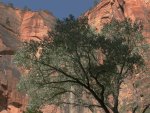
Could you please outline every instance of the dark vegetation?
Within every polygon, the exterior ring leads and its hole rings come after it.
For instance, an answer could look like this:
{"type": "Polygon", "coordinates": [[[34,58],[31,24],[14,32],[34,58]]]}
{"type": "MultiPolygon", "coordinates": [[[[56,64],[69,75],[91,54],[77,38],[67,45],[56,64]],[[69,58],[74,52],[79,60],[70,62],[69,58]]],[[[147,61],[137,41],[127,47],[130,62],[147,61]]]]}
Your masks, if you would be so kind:
{"type": "Polygon", "coordinates": [[[121,84],[128,76],[132,76],[136,72],[141,71],[144,66],[144,61],[143,59],[144,51],[142,43],[144,39],[141,33],[141,27],[140,29],[137,23],[131,24],[130,20],[125,20],[121,22],[114,20],[110,23],[104,26],[100,33],[95,33],[90,27],[87,22],[87,18],[76,19],[72,15],[63,20],[58,20],[54,32],[49,33],[51,38],[44,40],[40,42],[31,41],[30,43],[24,43],[24,45],[16,54],[15,59],[15,63],[30,71],[26,75],[22,76],[18,89],[27,93],[30,97],[29,108],[36,109],[41,107],[46,104],[50,104],[60,106],[67,104],[75,106],[81,106],[89,108],[92,112],[96,108],[102,109],[106,113],[110,113],[111,110],[114,113],[119,113],[118,106],[119,106],[118,99],[121,84]],[[70,96],[72,95],[74,98],[73,102],[65,98],[70,96]],[[108,96],[112,96],[113,102],[109,102],[108,96]],[[91,98],[97,102],[94,105],[90,100],[91,98]],[[90,99],[85,99],[82,95],[87,95],[90,99]]]}

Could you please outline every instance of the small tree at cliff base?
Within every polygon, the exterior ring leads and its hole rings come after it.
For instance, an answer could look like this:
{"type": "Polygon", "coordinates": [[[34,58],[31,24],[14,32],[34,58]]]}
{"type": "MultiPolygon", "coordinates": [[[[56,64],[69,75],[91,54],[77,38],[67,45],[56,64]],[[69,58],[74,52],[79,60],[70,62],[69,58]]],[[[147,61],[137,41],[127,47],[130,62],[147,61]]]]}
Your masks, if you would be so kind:
{"type": "Polygon", "coordinates": [[[95,33],[90,27],[87,22],[87,19],[84,18],[80,19],[76,19],[72,16],[70,16],[63,20],[58,20],[57,24],[54,31],[50,33],[51,38],[53,36],[52,41],[44,40],[40,42],[36,42],[32,41],[29,43],[25,43],[23,47],[17,52],[15,58],[15,62],[20,66],[28,70],[28,74],[22,77],[18,88],[26,92],[30,96],[30,100],[29,107],[40,107],[46,104],[50,104],[59,106],[67,104],[75,106],[80,106],[87,107],[92,111],[95,107],[101,109],[106,113],[119,113],[118,108],[119,103],[118,98],[121,84],[127,76],[130,76],[142,66],[144,62],[142,58],[143,51],[141,46],[143,39],[142,35],[137,24],[131,24],[129,20],[127,20],[120,22],[114,20],[110,23],[104,26],[100,33],[95,33]],[[95,100],[94,104],[87,98],[85,98],[85,95],[95,100]],[[70,95],[74,96],[74,100],[66,99],[70,95]],[[112,96],[114,102],[110,102],[108,96],[112,96]],[[40,54],[38,55],[40,49],[40,54]]]}

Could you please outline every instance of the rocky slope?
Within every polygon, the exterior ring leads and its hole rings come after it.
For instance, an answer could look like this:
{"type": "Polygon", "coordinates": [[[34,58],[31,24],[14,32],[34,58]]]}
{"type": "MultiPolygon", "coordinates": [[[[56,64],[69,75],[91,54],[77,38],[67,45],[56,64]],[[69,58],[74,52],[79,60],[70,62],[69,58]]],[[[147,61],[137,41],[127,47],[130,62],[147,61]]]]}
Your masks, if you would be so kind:
{"type": "Polygon", "coordinates": [[[53,29],[55,22],[55,17],[50,13],[46,11],[41,11],[35,12],[24,10],[19,9],[8,6],[5,5],[0,3],[0,113],[3,112],[9,111],[9,113],[19,113],[23,110],[27,103],[27,95],[23,94],[22,94],[16,90],[16,85],[18,82],[21,74],[20,73],[19,69],[14,65],[12,61],[14,53],[18,48],[21,44],[22,41],[36,40],[38,41],[48,36],[47,32],[52,30],[50,29],[53,29]]]}
{"type": "MultiPolygon", "coordinates": [[[[89,20],[89,24],[95,29],[98,31],[107,23],[108,23],[114,18],[120,21],[126,19],[124,18],[128,18],[132,20],[130,21],[136,21],[142,24],[143,24],[143,34],[146,38],[146,43],[149,43],[150,41],[150,0],[101,0],[101,2],[96,6],[90,10],[85,13],[85,16],[87,16],[89,20]]],[[[146,74],[140,73],[133,76],[126,80],[124,84],[122,84],[122,88],[120,94],[120,105],[121,103],[120,109],[121,113],[126,113],[131,111],[135,108],[134,107],[138,105],[138,108],[137,113],[141,113],[144,108],[149,104],[150,104],[150,92],[150,87],[149,82],[150,84],[150,79],[149,70],[146,74]]],[[[149,57],[147,57],[146,64],[149,68],[150,66],[149,57]]],[[[148,113],[150,112],[150,107],[147,112],[148,113]]],[[[149,51],[148,54],[149,56],[149,51]]]]}

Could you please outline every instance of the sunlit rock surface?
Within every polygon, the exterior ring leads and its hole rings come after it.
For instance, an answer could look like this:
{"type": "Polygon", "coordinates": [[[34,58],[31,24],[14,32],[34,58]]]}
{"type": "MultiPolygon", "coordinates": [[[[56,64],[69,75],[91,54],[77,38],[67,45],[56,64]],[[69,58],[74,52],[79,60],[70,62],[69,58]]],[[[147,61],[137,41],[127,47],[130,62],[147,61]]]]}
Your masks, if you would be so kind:
{"type": "MultiPolygon", "coordinates": [[[[16,90],[16,85],[18,82],[22,71],[18,71],[17,67],[12,62],[14,52],[16,51],[21,44],[22,41],[36,40],[39,41],[47,37],[47,32],[52,30],[55,24],[55,17],[51,14],[46,11],[39,11],[37,12],[27,11],[9,7],[0,3],[0,113],[20,113],[24,110],[27,103],[27,95],[21,93],[16,90]]],[[[104,26],[104,24],[108,23],[114,18],[118,20],[122,20],[129,17],[132,21],[137,21],[144,24],[143,30],[144,29],[143,33],[147,38],[147,42],[149,42],[150,36],[150,0],[102,0],[99,4],[91,9],[85,13],[89,20],[89,24],[98,31],[104,26]]],[[[120,104],[121,104],[120,108],[121,113],[128,113],[132,110],[131,106],[136,106],[136,102],[140,107],[144,108],[150,101],[150,94],[149,96],[150,88],[150,79],[149,74],[140,73],[128,78],[122,86],[120,94],[120,104]]],[[[58,113],[92,113],[87,109],[74,107],[64,106],[64,108],[58,108],[54,106],[46,106],[41,110],[45,113],[48,113],[56,111],[58,113]]],[[[98,109],[95,113],[99,113],[98,109]]]]}
{"type": "MultiPolygon", "coordinates": [[[[99,32],[105,24],[111,22],[112,19],[114,18],[120,21],[124,20],[126,18],[130,19],[133,22],[137,21],[139,23],[143,24],[143,34],[146,38],[146,43],[149,43],[150,41],[150,0],[101,0],[101,2],[93,8],[85,13],[85,17],[86,15],[88,17],[89,21],[88,21],[91,26],[99,32]]],[[[122,85],[121,91],[120,92],[120,96],[119,98],[121,106],[119,108],[120,112],[123,113],[130,113],[136,106],[138,103],[138,108],[137,112],[139,113],[143,112],[139,110],[139,109],[143,110],[149,103],[150,105],[150,92],[150,87],[149,82],[150,84],[150,77],[149,72],[150,71],[146,71],[146,74],[140,73],[138,73],[133,76],[128,78],[122,85]]],[[[150,60],[148,55],[146,59],[146,64],[149,70],[150,64],[149,60],[150,60]]],[[[149,108],[147,113],[149,113],[150,111],[150,109],[149,108]]],[[[149,56],[149,51],[148,54],[149,56]]]]}
{"type": "Polygon", "coordinates": [[[22,71],[20,72],[18,68],[14,65],[13,60],[13,56],[16,50],[21,46],[21,42],[25,41],[34,40],[38,41],[42,40],[47,37],[49,37],[47,33],[53,29],[55,22],[55,17],[50,13],[46,11],[38,11],[32,12],[32,11],[17,9],[9,6],[3,5],[5,4],[0,3],[0,113],[21,113],[25,108],[26,107],[28,98],[26,94],[23,94],[17,91],[16,86],[18,82],[21,75],[22,71]]]}

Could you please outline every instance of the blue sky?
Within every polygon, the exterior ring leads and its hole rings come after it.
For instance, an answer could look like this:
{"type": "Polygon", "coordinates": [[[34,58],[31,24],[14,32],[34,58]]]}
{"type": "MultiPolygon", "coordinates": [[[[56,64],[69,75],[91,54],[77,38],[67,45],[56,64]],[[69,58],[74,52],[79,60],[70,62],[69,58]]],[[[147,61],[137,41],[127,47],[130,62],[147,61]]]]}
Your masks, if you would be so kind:
{"type": "Polygon", "coordinates": [[[66,17],[70,14],[72,14],[76,17],[80,16],[83,13],[89,9],[93,6],[93,1],[95,0],[0,0],[1,1],[5,3],[13,3],[14,5],[14,6],[22,8],[26,6],[30,8],[31,9],[36,10],[45,9],[51,11],[54,15],[55,16],[61,19],[66,17]]]}

